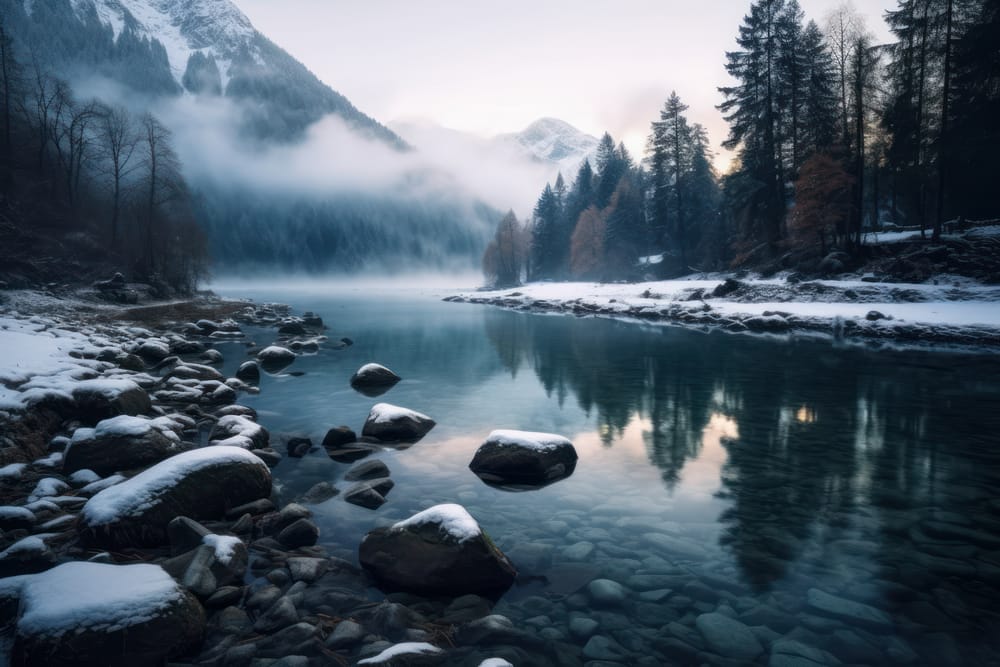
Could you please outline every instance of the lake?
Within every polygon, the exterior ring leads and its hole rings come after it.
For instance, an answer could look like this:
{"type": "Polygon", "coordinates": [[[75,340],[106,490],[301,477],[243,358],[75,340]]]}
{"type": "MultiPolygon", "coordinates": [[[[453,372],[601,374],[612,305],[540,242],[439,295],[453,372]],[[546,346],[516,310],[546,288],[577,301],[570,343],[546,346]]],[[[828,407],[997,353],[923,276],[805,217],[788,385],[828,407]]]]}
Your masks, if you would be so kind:
{"type": "MultiPolygon", "coordinates": [[[[348,504],[339,496],[312,507],[330,553],[357,562],[357,546],[366,532],[441,502],[462,503],[517,566],[521,578],[493,609],[546,638],[587,646],[587,657],[629,664],[769,661],[773,664],[999,664],[1000,656],[1000,360],[998,356],[842,347],[830,341],[769,339],[600,319],[539,315],[439,301],[443,293],[309,290],[241,293],[223,289],[220,293],[282,302],[323,316],[331,341],[347,335],[355,344],[300,357],[284,373],[262,377],[260,394],[240,401],[257,409],[277,448],[293,434],[320,442],[328,428],[343,424],[359,432],[370,407],[379,400],[418,410],[437,420],[437,427],[412,447],[379,452],[396,484],[378,511],[348,504]],[[571,438],[581,458],[572,476],[542,489],[514,493],[485,485],[467,467],[488,432],[500,428],[553,432],[571,438]],[[354,370],[368,362],[384,363],[404,379],[378,399],[362,396],[347,384],[354,370]]],[[[273,473],[281,501],[290,501],[321,480],[346,490],[342,475],[351,465],[333,462],[320,449],[304,459],[284,458],[273,473]]],[[[221,344],[230,376],[244,356],[241,344],[221,344]]],[[[273,329],[247,329],[261,346],[274,341],[273,329]]]]}

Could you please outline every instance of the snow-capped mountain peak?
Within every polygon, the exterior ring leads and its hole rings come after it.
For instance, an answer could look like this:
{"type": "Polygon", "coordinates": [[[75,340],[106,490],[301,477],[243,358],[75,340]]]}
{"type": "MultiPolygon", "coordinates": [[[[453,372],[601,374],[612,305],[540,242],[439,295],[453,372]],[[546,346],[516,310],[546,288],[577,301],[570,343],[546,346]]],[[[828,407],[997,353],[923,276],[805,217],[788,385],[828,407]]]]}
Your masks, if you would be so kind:
{"type": "Polygon", "coordinates": [[[180,84],[192,52],[198,51],[215,57],[222,66],[222,77],[228,78],[227,66],[238,52],[245,50],[254,57],[253,41],[256,31],[248,18],[229,0],[73,0],[74,7],[79,14],[93,6],[102,22],[110,25],[116,37],[128,26],[138,35],[159,41],[165,48],[173,77],[180,84]]]}
{"type": "Polygon", "coordinates": [[[538,160],[556,163],[568,167],[579,165],[584,159],[593,155],[599,142],[597,138],[583,132],[566,122],[555,118],[542,118],[533,122],[523,130],[517,133],[501,135],[497,138],[502,141],[517,144],[528,154],[538,160]]]}

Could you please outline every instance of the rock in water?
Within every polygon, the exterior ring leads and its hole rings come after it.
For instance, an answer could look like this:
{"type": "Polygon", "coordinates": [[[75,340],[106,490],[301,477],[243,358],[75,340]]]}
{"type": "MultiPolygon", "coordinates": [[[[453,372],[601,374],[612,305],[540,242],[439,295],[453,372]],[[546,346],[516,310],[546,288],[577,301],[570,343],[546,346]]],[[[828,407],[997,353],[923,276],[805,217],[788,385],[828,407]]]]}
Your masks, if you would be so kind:
{"type": "Polygon", "coordinates": [[[165,543],[167,526],[177,515],[197,519],[222,518],[232,507],[270,496],[271,490],[271,475],[268,466],[257,456],[239,447],[209,446],[179,454],[159,463],[128,480],[99,492],[86,503],[81,514],[83,521],[82,538],[91,542],[110,546],[159,545],[165,543]]]}
{"type": "Polygon", "coordinates": [[[86,428],[77,429],[64,456],[63,470],[66,475],[81,470],[89,469],[102,476],[106,476],[118,471],[134,469],[154,464],[182,451],[186,448],[172,429],[173,424],[163,419],[154,420],[124,415],[100,421],[94,429],[86,428]]]}
{"type": "Polygon", "coordinates": [[[765,651],[754,633],[745,624],[718,613],[706,613],[697,617],[695,623],[710,648],[716,653],[725,657],[747,661],[751,661],[765,651]]]}
{"type": "Polygon", "coordinates": [[[428,416],[412,410],[385,403],[380,403],[373,406],[363,427],[362,435],[372,437],[382,441],[415,441],[420,439],[436,425],[435,421],[428,416]]]}
{"type": "Polygon", "coordinates": [[[367,396],[377,396],[384,393],[402,379],[398,375],[386,367],[375,363],[369,363],[358,369],[350,379],[350,384],[354,389],[367,396]]]}
{"type": "Polygon", "coordinates": [[[423,595],[462,595],[466,594],[499,595],[509,588],[516,578],[516,569],[462,506],[453,503],[434,506],[389,527],[376,529],[368,533],[360,545],[359,555],[361,564],[387,589],[409,591],[423,595]]]}
{"type": "Polygon", "coordinates": [[[150,564],[116,565],[81,562],[70,562],[24,580],[19,590],[20,610],[13,652],[13,664],[78,665],[82,664],[121,665],[160,664],[193,648],[201,641],[205,627],[205,614],[199,603],[185,591],[159,566],[150,564]]]}
{"type": "Polygon", "coordinates": [[[276,372],[281,370],[289,365],[295,360],[296,356],[294,352],[286,348],[279,346],[269,346],[257,352],[257,357],[262,367],[269,372],[276,372]]]}
{"type": "Polygon", "coordinates": [[[472,471],[488,484],[542,486],[568,477],[574,471],[578,457],[575,449],[569,440],[559,435],[511,430],[494,430],[479,448],[469,466],[472,471]]]}
{"type": "Polygon", "coordinates": [[[251,360],[241,364],[236,372],[235,377],[240,380],[252,385],[258,385],[260,381],[260,367],[257,362],[251,360]]]}

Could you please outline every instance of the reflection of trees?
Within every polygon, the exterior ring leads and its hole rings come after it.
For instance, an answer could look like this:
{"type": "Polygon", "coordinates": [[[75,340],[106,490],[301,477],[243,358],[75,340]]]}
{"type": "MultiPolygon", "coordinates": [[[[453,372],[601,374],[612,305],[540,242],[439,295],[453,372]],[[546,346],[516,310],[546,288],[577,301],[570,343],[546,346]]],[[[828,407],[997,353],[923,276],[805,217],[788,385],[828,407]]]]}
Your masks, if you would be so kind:
{"type": "MultiPolygon", "coordinates": [[[[928,358],[926,354],[834,348],[823,342],[778,343],[754,338],[700,334],[671,328],[655,331],[608,320],[532,316],[490,309],[486,314],[486,331],[508,369],[530,366],[549,394],[574,397],[596,420],[597,430],[610,445],[637,416],[651,423],[644,436],[650,461],[659,468],[668,487],[676,483],[686,462],[700,454],[703,432],[714,412],[735,420],[740,437],[724,442],[729,457],[722,469],[722,497],[731,502],[720,518],[724,528],[720,541],[730,551],[747,580],[761,590],[780,580],[796,562],[815,578],[834,571],[845,558],[843,540],[877,544],[876,561],[886,569],[879,577],[918,589],[927,587],[912,577],[914,521],[973,519],[1000,536],[1000,515],[984,517],[985,498],[1000,488],[1000,457],[993,439],[1000,422],[1000,361],[979,357],[969,362],[958,356],[928,358]]],[[[962,580],[935,575],[932,579],[962,600],[972,594],[958,589],[962,580]]]]}

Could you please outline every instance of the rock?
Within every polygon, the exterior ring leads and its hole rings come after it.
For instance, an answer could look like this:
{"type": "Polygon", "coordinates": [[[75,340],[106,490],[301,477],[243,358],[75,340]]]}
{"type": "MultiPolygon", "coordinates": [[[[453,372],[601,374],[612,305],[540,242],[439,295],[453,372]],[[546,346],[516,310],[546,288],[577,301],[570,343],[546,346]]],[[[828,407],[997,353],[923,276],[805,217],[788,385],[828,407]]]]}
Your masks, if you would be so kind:
{"type": "Polygon", "coordinates": [[[74,385],[71,393],[76,417],[86,424],[95,424],[102,420],[121,415],[129,415],[133,416],[148,413],[151,409],[151,401],[146,391],[133,381],[121,379],[95,379],[78,382],[74,385]]]}
{"type": "Polygon", "coordinates": [[[571,634],[579,639],[587,639],[598,629],[599,623],[591,618],[583,617],[575,617],[570,621],[569,630],[571,634]]]}
{"type": "Polygon", "coordinates": [[[875,321],[887,319],[887,316],[880,312],[875,310],[871,310],[865,315],[866,320],[871,321],[875,321]]]}
{"type": "Polygon", "coordinates": [[[260,350],[257,354],[257,358],[264,370],[271,372],[277,372],[288,366],[295,360],[296,356],[294,352],[286,348],[272,345],[260,350]]]}
{"type": "Polygon", "coordinates": [[[196,521],[184,516],[177,516],[167,524],[167,533],[171,548],[171,553],[177,555],[187,552],[204,544],[204,538],[212,533],[208,529],[196,521]]]}
{"type": "Polygon", "coordinates": [[[273,502],[268,498],[262,498],[243,504],[233,508],[226,513],[226,518],[232,519],[236,519],[240,517],[244,514],[257,515],[273,512],[275,509],[273,502]]]}
{"type": "Polygon", "coordinates": [[[302,557],[292,557],[287,560],[288,568],[293,581],[303,581],[310,583],[320,578],[329,569],[329,561],[324,558],[302,557]]]}
{"type": "Polygon", "coordinates": [[[351,463],[368,456],[376,452],[380,451],[379,447],[373,445],[362,443],[354,443],[327,450],[327,454],[331,459],[340,463],[351,463]]]}
{"type": "Polygon", "coordinates": [[[594,635],[588,640],[583,649],[583,657],[593,660],[619,661],[628,659],[628,651],[617,642],[610,638],[603,635],[594,635]]]}
{"type": "Polygon", "coordinates": [[[429,417],[415,411],[385,403],[380,403],[373,406],[367,418],[362,431],[363,435],[373,437],[382,441],[415,441],[420,439],[436,425],[435,421],[429,417]]]}
{"type": "Polygon", "coordinates": [[[807,606],[813,611],[828,616],[878,632],[889,632],[892,628],[892,621],[886,613],[871,606],[850,600],[840,598],[815,588],[807,590],[807,606]]]}
{"type": "Polygon", "coordinates": [[[366,634],[363,627],[359,624],[349,620],[342,620],[334,629],[324,644],[328,649],[335,650],[347,648],[359,644],[366,634]]]}
{"type": "Polygon", "coordinates": [[[469,467],[481,479],[489,484],[542,486],[565,478],[574,472],[578,456],[570,440],[558,435],[509,430],[496,430],[491,433],[476,452],[469,467]]]}
{"type": "Polygon", "coordinates": [[[226,415],[220,417],[210,432],[209,439],[210,443],[216,445],[230,445],[250,449],[263,449],[269,446],[270,435],[267,429],[248,417],[240,415],[226,415]]]}
{"type": "Polygon", "coordinates": [[[751,661],[761,654],[764,650],[759,641],[750,629],[742,623],[722,614],[713,612],[700,615],[695,620],[695,624],[711,650],[716,653],[725,657],[745,661],[751,661]]]}
{"type": "Polygon", "coordinates": [[[187,516],[195,519],[222,518],[232,507],[269,496],[271,491],[270,469],[257,456],[237,447],[209,446],[180,454],[159,463],[132,478],[96,493],[86,504],[81,514],[83,526],[82,536],[85,541],[112,546],[157,545],[164,543],[168,523],[178,516],[187,516]]]}
{"type": "Polygon", "coordinates": [[[178,453],[187,448],[162,419],[155,420],[125,415],[120,415],[97,423],[95,428],[83,428],[77,429],[63,458],[63,473],[68,474],[88,469],[103,477],[116,472],[150,466],[178,453]]]}
{"type": "Polygon", "coordinates": [[[224,360],[223,356],[220,351],[213,348],[205,350],[200,354],[199,358],[207,364],[221,364],[224,360]]]}
{"type": "Polygon", "coordinates": [[[212,624],[221,632],[225,634],[240,637],[250,633],[254,625],[245,611],[234,606],[228,606],[220,611],[212,620],[212,624]]]}
{"type": "Polygon", "coordinates": [[[17,506],[0,506],[0,531],[10,531],[22,529],[30,529],[36,522],[36,518],[33,512],[23,507],[17,506]]]}
{"type": "Polygon", "coordinates": [[[44,534],[25,537],[15,542],[0,553],[0,578],[41,572],[52,568],[57,562],[56,556],[42,538],[53,536],[49,534],[44,534]]]}
{"type": "Polygon", "coordinates": [[[291,600],[286,596],[279,599],[260,616],[254,624],[254,631],[260,633],[270,633],[298,622],[299,618],[297,610],[291,600]]]}
{"type": "Polygon", "coordinates": [[[386,589],[399,589],[426,595],[500,594],[511,586],[516,576],[516,571],[508,559],[483,532],[476,521],[459,505],[447,504],[432,507],[390,527],[376,529],[368,533],[360,545],[359,561],[386,589]]]}
{"type": "Polygon", "coordinates": [[[390,472],[385,463],[379,460],[372,460],[354,465],[344,476],[344,480],[351,481],[367,480],[375,478],[387,478],[390,472]]]}
{"type": "Polygon", "coordinates": [[[322,447],[327,450],[334,450],[348,444],[356,442],[357,438],[355,432],[346,426],[340,426],[329,429],[324,438],[322,443],[322,447]]]}
{"type": "Polygon", "coordinates": [[[171,352],[168,345],[156,340],[146,340],[139,345],[134,351],[135,354],[151,362],[159,362],[171,355],[171,352]]]}
{"type": "Polygon", "coordinates": [[[318,526],[310,520],[304,518],[296,521],[281,530],[277,536],[278,541],[287,547],[293,549],[305,546],[312,546],[316,544],[320,533],[318,526]]]}
{"type": "Polygon", "coordinates": [[[206,607],[215,609],[227,607],[237,604],[243,596],[243,588],[238,586],[222,586],[215,591],[209,598],[203,602],[206,607]]]}
{"type": "Polygon", "coordinates": [[[287,455],[294,458],[301,458],[309,452],[313,445],[311,439],[302,437],[293,437],[288,439],[286,446],[287,455]]]}
{"type": "Polygon", "coordinates": [[[609,605],[620,605],[627,599],[628,591],[622,586],[616,582],[608,579],[594,579],[588,586],[588,592],[593,600],[598,604],[609,605]]]}
{"type": "Polygon", "coordinates": [[[728,277],[724,282],[714,288],[712,292],[712,296],[717,297],[725,297],[745,286],[739,281],[728,277]]]}
{"type": "Polygon", "coordinates": [[[350,384],[354,389],[367,396],[377,396],[382,394],[401,380],[397,374],[384,366],[370,362],[358,369],[350,379],[350,384]]]}
{"type": "Polygon", "coordinates": [[[306,491],[299,499],[300,502],[311,504],[318,504],[322,503],[338,494],[340,491],[328,482],[319,482],[306,491]]]}
{"type": "Polygon", "coordinates": [[[828,652],[812,647],[793,639],[782,638],[775,641],[771,646],[771,653],[768,667],[807,667],[833,665],[837,665],[841,662],[828,652]]]}
{"type": "Polygon", "coordinates": [[[288,626],[267,637],[256,645],[256,657],[263,658],[282,658],[291,654],[305,643],[311,641],[316,635],[316,627],[306,622],[301,622],[288,626]]]}
{"type": "Polygon", "coordinates": [[[260,365],[255,361],[250,360],[241,364],[236,372],[235,377],[242,381],[252,385],[257,385],[260,381],[260,365]]]}
{"type": "Polygon", "coordinates": [[[162,568],[148,564],[122,565],[70,562],[25,581],[21,591],[21,614],[18,620],[13,652],[13,664],[78,665],[119,665],[162,664],[170,658],[185,654],[200,643],[205,629],[205,614],[198,601],[178,586],[162,568]]]}
{"type": "Polygon", "coordinates": [[[372,509],[376,508],[385,502],[385,497],[394,486],[394,482],[388,478],[379,478],[357,483],[351,487],[345,492],[344,499],[345,501],[372,509]]]}
{"type": "Polygon", "coordinates": [[[291,336],[302,336],[308,334],[302,322],[295,320],[289,320],[282,324],[278,328],[278,333],[282,335],[291,336]]]}

